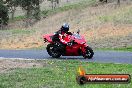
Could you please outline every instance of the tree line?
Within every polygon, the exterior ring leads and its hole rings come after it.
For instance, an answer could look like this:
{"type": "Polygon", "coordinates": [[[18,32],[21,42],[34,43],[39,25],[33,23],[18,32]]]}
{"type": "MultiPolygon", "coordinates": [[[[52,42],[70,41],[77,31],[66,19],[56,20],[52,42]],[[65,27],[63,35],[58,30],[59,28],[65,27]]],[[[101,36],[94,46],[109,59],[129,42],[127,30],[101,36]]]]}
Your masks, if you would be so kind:
{"type": "MultiPolygon", "coordinates": [[[[4,25],[4,26],[8,24],[9,18],[9,12],[11,15],[11,20],[14,20],[14,15],[17,7],[21,7],[23,11],[24,10],[25,12],[25,16],[26,18],[25,23],[26,21],[26,26],[30,25],[30,21],[33,20],[36,22],[37,21],[41,19],[40,12],[41,12],[40,9],[40,3],[41,3],[46,0],[4,0],[0,0],[0,26],[4,25]]],[[[50,1],[52,4],[52,9],[56,8],[55,7],[54,4],[55,3],[59,4],[59,0],[48,0],[46,1],[50,1]]]]}

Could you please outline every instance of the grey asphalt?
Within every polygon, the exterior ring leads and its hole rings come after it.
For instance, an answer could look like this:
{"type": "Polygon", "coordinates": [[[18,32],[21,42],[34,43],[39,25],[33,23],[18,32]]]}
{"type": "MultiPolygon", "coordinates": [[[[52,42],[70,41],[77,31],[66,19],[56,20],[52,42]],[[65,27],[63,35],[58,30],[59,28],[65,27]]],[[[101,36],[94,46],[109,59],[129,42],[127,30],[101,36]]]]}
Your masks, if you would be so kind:
{"type": "MultiPolygon", "coordinates": [[[[65,59],[67,60],[72,59],[76,60],[77,59],[83,61],[94,62],[98,62],[113,63],[123,63],[132,64],[132,52],[125,52],[109,51],[95,51],[94,57],[91,59],[85,59],[81,56],[61,56],[61,57],[57,59],[61,60],[59,59],[65,59]]],[[[46,50],[0,50],[0,58],[18,58],[33,59],[53,59],[55,58],[51,58],[47,53],[46,50]]]]}

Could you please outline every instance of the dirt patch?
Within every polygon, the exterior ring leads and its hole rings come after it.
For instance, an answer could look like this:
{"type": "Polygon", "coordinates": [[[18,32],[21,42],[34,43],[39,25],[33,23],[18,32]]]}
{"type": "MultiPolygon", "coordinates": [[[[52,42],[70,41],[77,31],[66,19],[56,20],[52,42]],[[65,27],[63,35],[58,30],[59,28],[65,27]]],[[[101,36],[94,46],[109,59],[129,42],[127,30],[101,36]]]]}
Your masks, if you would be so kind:
{"type": "Polygon", "coordinates": [[[132,34],[132,29],[131,31],[132,27],[132,26],[124,25],[120,25],[114,26],[111,24],[105,24],[96,29],[86,30],[88,31],[83,32],[87,40],[92,41],[94,41],[107,38],[113,37],[117,38],[115,37],[122,37],[120,36],[124,37],[130,34],[132,34]]]}
{"type": "Polygon", "coordinates": [[[27,36],[23,36],[19,37],[18,36],[12,37],[8,39],[9,38],[2,39],[2,41],[0,43],[0,48],[3,49],[20,49],[29,48],[38,47],[43,45],[43,41],[42,36],[40,37],[38,37],[31,35],[27,36]]]}
{"type": "Polygon", "coordinates": [[[123,47],[132,46],[132,26],[128,25],[120,25],[114,26],[110,24],[108,24],[110,25],[106,24],[97,29],[94,29],[86,31],[84,34],[86,36],[86,40],[87,39],[89,44],[94,48],[114,48],[123,47]]]}
{"type": "Polygon", "coordinates": [[[31,68],[36,67],[34,68],[43,67],[47,64],[45,63],[43,63],[43,64],[34,60],[22,60],[14,59],[16,60],[10,59],[12,60],[6,59],[0,59],[0,73],[3,73],[11,71],[17,68],[31,68]]]}

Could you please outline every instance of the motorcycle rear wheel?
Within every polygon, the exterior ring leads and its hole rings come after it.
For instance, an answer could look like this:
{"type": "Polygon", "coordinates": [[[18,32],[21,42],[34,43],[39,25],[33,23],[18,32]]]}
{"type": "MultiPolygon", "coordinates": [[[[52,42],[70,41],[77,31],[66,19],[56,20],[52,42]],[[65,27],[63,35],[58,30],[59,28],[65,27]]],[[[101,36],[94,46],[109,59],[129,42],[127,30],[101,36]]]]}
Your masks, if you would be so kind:
{"type": "Polygon", "coordinates": [[[54,58],[59,58],[61,55],[61,53],[56,50],[58,48],[54,46],[56,45],[50,44],[48,44],[46,49],[47,49],[48,54],[54,58]]]}
{"type": "Polygon", "coordinates": [[[85,58],[91,59],[93,57],[94,53],[91,47],[87,46],[89,47],[86,47],[86,53],[82,56],[85,58]]]}

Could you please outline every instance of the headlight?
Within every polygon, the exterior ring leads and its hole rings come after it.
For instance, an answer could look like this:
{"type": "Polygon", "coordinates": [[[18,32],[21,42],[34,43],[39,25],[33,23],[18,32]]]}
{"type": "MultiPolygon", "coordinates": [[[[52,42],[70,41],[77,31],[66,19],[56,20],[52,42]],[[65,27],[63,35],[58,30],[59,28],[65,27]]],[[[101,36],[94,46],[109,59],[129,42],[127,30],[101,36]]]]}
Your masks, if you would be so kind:
{"type": "Polygon", "coordinates": [[[82,42],[79,44],[85,44],[87,42],[82,42]]]}

